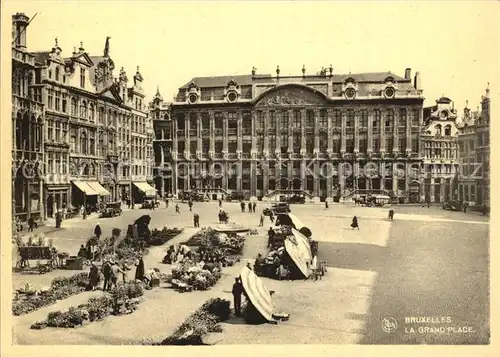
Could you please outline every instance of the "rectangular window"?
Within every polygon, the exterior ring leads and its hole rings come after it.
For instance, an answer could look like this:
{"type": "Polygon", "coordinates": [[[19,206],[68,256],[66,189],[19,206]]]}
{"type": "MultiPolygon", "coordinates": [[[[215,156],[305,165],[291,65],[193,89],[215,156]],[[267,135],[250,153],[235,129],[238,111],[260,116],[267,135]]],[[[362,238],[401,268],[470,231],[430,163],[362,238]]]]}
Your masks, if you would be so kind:
{"type": "Polygon", "coordinates": [[[417,126],[417,128],[420,124],[420,110],[418,109],[413,109],[411,113],[412,113],[412,126],[417,126]]]}
{"type": "Polygon", "coordinates": [[[386,113],[385,123],[385,127],[388,128],[393,126],[394,118],[394,113],[392,109],[388,109],[386,113]]]}
{"type": "Polygon", "coordinates": [[[275,111],[270,111],[269,114],[267,124],[268,122],[268,129],[275,129],[276,127],[276,115],[275,111]]]}
{"type": "Polygon", "coordinates": [[[281,121],[281,128],[288,128],[289,126],[289,115],[288,111],[283,111],[281,121]]]}
{"type": "Polygon", "coordinates": [[[405,108],[401,109],[400,108],[399,117],[399,127],[404,127],[406,126],[407,116],[407,112],[405,108]]]}
{"type": "Polygon", "coordinates": [[[86,69],[82,68],[80,70],[80,86],[81,88],[85,88],[85,70],[86,69]]]}
{"type": "MultiPolygon", "coordinates": [[[[217,111],[214,115],[215,127],[217,129],[223,129],[223,120],[222,113],[218,112],[217,111]]],[[[179,126],[178,129],[180,129],[179,126]]]]}
{"type": "Polygon", "coordinates": [[[262,136],[258,136],[256,140],[256,144],[257,152],[261,153],[263,152],[264,144],[264,140],[262,136]]]}
{"type": "Polygon", "coordinates": [[[56,123],[55,121],[55,141],[58,142],[60,141],[61,137],[61,131],[60,133],[61,128],[61,124],[58,120],[56,123]]]}
{"type": "Polygon", "coordinates": [[[324,128],[328,127],[328,122],[327,111],[325,109],[321,109],[323,110],[320,110],[320,114],[319,125],[324,128]]]}
{"type": "Polygon", "coordinates": [[[360,114],[360,126],[366,128],[368,125],[368,111],[366,110],[362,110],[360,114]]]}
{"type": "Polygon", "coordinates": [[[301,133],[294,133],[293,136],[293,149],[294,153],[300,153],[301,145],[301,133]]]}
{"type": "MultiPolygon", "coordinates": [[[[191,114],[190,119],[190,123],[189,123],[191,131],[192,130],[196,130],[197,128],[197,121],[198,123],[197,115],[195,114],[191,114]]],[[[144,132],[143,127],[142,118],[140,118],[140,128],[141,132],[144,132]]]]}
{"type": "Polygon", "coordinates": [[[288,151],[288,135],[281,135],[280,141],[281,147],[281,152],[283,153],[287,153],[288,151]]]}
{"type": "Polygon", "coordinates": [[[406,138],[399,138],[398,148],[399,152],[405,152],[406,148],[406,138]]]}
{"type": "Polygon", "coordinates": [[[58,91],[56,91],[55,94],[55,109],[56,111],[60,111],[60,106],[61,102],[60,104],[61,96],[60,98],[61,93],[58,91]]]}
{"type": "Polygon", "coordinates": [[[332,122],[333,127],[341,127],[341,112],[338,110],[334,110],[333,115],[333,124],[332,122]]]}
{"type": "Polygon", "coordinates": [[[306,127],[311,128],[313,128],[315,123],[315,114],[313,110],[307,110],[306,115],[306,127]]]}
{"type": "Polygon", "coordinates": [[[372,122],[373,130],[373,131],[377,132],[380,130],[381,122],[381,111],[377,109],[378,110],[374,110],[373,123],[372,122]]]}
{"type": "Polygon", "coordinates": [[[328,138],[326,133],[320,133],[319,138],[319,149],[323,152],[325,152],[328,148],[328,138]]]}
{"type": "Polygon", "coordinates": [[[373,152],[377,153],[380,152],[380,138],[373,138],[373,143],[372,141],[373,148],[373,152]]]}
{"type": "Polygon", "coordinates": [[[411,142],[412,146],[412,152],[414,153],[418,153],[419,151],[418,139],[414,138],[411,142]]]}
{"type": "Polygon", "coordinates": [[[388,152],[392,152],[393,150],[393,143],[394,145],[393,139],[392,137],[388,137],[387,139],[386,137],[386,151],[388,152]]]}
{"type": "Polygon", "coordinates": [[[257,111],[259,112],[256,112],[256,124],[255,122],[256,129],[263,129],[263,113],[261,111],[257,111]]]}
{"type": "Polygon", "coordinates": [[[367,149],[367,139],[365,138],[360,138],[359,143],[359,152],[362,153],[366,153],[367,149]]]}
{"type": "Polygon", "coordinates": [[[274,152],[276,148],[276,136],[274,135],[268,135],[268,148],[269,152],[274,152]]]}
{"type": "Polygon", "coordinates": [[[48,109],[53,109],[53,91],[54,90],[50,89],[48,91],[48,100],[47,105],[48,109]]]}
{"type": "Polygon", "coordinates": [[[54,173],[59,174],[60,172],[61,152],[55,152],[55,161],[54,165],[55,165],[54,169],[54,173]]]}
{"type": "Polygon", "coordinates": [[[346,152],[349,153],[353,153],[354,151],[354,138],[352,134],[351,135],[347,134],[349,135],[346,135],[346,152]]]}
{"type": "Polygon", "coordinates": [[[47,120],[47,141],[52,141],[53,139],[53,121],[51,120],[47,120]]]}
{"type": "Polygon", "coordinates": [[[62,105],[61,109],[63,113],[67,113],[67,95],[68,94],[64,93],[62,95],[62,105]]]}
{"type": "Polygon", "coordinates": [[[346,122],[346,128],[353,128],[354,126],[354,112],[353,110],[349,110],[347,111],[346,122]]]}
{"type": "Polygon", "coordinates": [[[293,120],[294,120],[293,126],[296,128],[301,128],[301,114],[299,110],[295,110],[294,112],[294,116],[293,120]]]}
{"type": "Polygon", "coordinates": [[[203,113],[202,116],[202,129],[209,129],[210,127],[210,117],[208,113],[203,113]]]}

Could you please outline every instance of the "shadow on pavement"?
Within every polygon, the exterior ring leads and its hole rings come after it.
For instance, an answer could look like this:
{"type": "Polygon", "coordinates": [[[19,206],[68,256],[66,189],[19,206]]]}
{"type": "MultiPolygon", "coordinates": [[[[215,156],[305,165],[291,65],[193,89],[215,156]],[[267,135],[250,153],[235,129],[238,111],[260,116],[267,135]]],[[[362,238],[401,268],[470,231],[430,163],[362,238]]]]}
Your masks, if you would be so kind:
{"type": "Polygon", "coordinates": [[[318,254],[319,260],[327,260],[329,267],[345,269],[372,271],[379,271],[386,263],[386,248],[377,245],[357,243],[343,243],[319,242],[319,247],[318,254]]]}

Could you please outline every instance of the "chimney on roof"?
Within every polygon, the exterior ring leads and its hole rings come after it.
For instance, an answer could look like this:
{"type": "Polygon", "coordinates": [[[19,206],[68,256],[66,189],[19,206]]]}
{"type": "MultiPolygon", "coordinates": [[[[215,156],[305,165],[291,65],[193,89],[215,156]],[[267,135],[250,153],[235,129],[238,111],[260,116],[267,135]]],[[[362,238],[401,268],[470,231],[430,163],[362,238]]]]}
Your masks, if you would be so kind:
{"type": "Polygon", "coordinates": [[[405,71],[405,79],[410,80],[411,80],[411,68],[406,68],[405,71]]]}
{"type": "Polygon", "coordinates": [[[422,90],[422,88],[420,74],[421,73],[417,72],[415,73],[414,82],[414,86],[416,90],[422,90]]]}

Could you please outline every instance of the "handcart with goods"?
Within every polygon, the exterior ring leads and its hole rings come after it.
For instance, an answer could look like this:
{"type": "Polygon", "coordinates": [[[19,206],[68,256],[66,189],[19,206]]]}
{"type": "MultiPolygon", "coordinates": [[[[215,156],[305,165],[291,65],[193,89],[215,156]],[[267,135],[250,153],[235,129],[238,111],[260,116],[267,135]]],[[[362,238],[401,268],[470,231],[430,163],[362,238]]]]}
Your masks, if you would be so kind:
{"type": "Polygon", "coordinates": [[[37,272],[41,274],[49,272],[58,267],[58,259],[57,252],[54,247],[46,246],[18,246],[19,255],[19,259],[16,265],[16,268],[20,268],[23,272],[37,272]],[[36,265],[32,266],[29,261],[36,261],[36,265]]]}

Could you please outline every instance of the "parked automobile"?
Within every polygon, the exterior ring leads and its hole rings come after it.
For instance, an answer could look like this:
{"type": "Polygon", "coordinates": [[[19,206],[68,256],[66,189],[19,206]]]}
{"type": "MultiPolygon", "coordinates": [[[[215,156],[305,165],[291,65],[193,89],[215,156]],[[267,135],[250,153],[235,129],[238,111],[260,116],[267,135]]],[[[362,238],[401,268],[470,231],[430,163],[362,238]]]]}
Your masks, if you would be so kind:
{"type": "Polygon", "coordinates": [[[121,215],[122,211],[121,207],[121,203],[122,202],[118,201],[117,202],[113,202],[105,203],[105,205],[101,212],[101,217],[113,217],[121,215]]]}
{"type": "Polygon", "coordinates": [[[147,199],[143,201],[141,208],[151,209],[154,205],[154,209],[155,208],[159,207],[159,201],[157,200],[151,199],[147,199]]]}
{"type": "Polygon", "coordinates": [[[304,204],[305,202],[305,196],[303,195],[293,195],[288,199],[288,203],[293,204],[304,204]]]}
{"type": "Polygon", "coordinates": [[[289,203],[285,202],[278,202],[280,203],[276,203],[271,206],[271,209],[275,214],[280,213],[286,213],[291,212],[290,208],[289,203]]]}
{"type": "Polygon", "coordinates": [[[463,210],[463,206],[461,201],[447,201],[442,203],[442,208],[446,210],[461,211],[463,210]]]}

